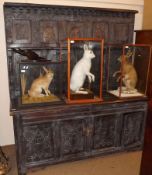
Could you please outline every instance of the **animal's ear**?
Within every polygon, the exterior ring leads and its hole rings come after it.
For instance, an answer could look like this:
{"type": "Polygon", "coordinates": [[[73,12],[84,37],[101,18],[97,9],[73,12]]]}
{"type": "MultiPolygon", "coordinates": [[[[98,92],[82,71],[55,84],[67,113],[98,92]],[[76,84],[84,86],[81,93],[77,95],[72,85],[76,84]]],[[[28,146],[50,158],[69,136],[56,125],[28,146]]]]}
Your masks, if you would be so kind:
{"type": "Polygon", "coordinates": [[[50,73],[54,73],[52,69],[50,67],[48,70],[50,73]]]}
{"type": "Polygon", "coordinates": [[[47,74],[48,71],[46,67],[44,66],[43,65],[43,69],[47,74]]]}
{"type": "Polygon", "coordinates": [[[88,44],[88,49],[92,50],[95,45],[96,44],[94,44],[90,42],[88,44]]]}
{"type": "Polygon", "coordinates": [[[85,49],[83,50],[88,50],[88,45],[86,44],[84,44],[83,48],[85,49]]]}
{"type": "Polygon", "coordinates": [[[120,62],[122,61],[122,55],[121,55],[116,59],[120,62]]]}

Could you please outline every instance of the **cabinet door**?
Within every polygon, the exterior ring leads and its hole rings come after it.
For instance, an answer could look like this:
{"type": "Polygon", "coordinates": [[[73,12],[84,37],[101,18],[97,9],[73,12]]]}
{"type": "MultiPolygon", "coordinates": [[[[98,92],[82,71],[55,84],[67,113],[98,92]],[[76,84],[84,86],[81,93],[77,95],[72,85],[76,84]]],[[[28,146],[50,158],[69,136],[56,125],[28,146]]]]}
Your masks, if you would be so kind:
{"type": "Polygon", "coordinates": [[[92,142],[92,149],[91,149],[93,154],[97,154],[101,153],[112,152],[119,149],[120,143],[120,134],[119,134],[121,127],[121,118],[119,114],[118,115],[114,114],[105,115],[99,115],[94,117],[93,122],[92,142]]]}
{"type": "Polygon", "coordinates": [[[55,159],[55,155],[54,140],[54,123],[52,122],[48,122],[50,123],[41,123],[37,124],[25,125],[23,129],[23,140],[24,146],[23,144],[24,150],[23,150],[24,152],[26,157],[25,158],[25,162],[26,160],[27,164],[32,163],[41,164],[41,163],[49,160],[50,161],[55,159]]]}
{"type": "Polygon", "coordinates": [[[137,111],[139,112],[135,112],[125,113],[123,117],[124,117],[123,121],[122,136],[122,146],[126,148],[132,148],[141,147],[143,142],[144,132],[145,121],[146,115],[144,111],[137,111]]]}
{"type": "Polygon", "coordinates": [[[67,160],[74,159],[84,157],[84,156],[86,152],[86,139],[85,130],[87,123],[87,118],[83,117],[81,118],[76,118],[72,119],[62,120],[59,122],[59,137],[60,153],[61,159],[64,160],[69,159],[67,160]]]}

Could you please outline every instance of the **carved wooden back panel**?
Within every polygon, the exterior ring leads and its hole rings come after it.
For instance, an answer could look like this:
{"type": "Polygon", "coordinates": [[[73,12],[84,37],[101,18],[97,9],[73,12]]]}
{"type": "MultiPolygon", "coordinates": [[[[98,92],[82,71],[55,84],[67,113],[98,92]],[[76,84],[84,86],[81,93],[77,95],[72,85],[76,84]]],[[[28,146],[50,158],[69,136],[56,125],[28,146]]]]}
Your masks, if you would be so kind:
{"type": "MultiPolygon", "coordinates": [[[[133,39],[133,34],[134,20],[136,11],[130,10],[92,8],[80,7],[69,7],[61,6],[41,5],[27,4],[13,3],[4,3],[4,11],[6,34],[7,48],[8,62],[9,68],[10,90],[11,101],[15,101],[14,99],[19,96],[21,96],[21,92],[20,87],[19,63],[25,58],[12,50],[12,48],[20,48],[24,50],[29,49],[36,52],[39,56],[47,58],[49,61],[59,56],[60,48],[62,48],[62,58],[65,62],[61,67],[61,73],[59,69],[58,71],[59,66],[54,67],[55,72],[59,72],[60,77],[56,78],[59,83],[54,86],[61,88],[52,93],[60,93],[66,94],[67,88],[67,83],[66,79],[67,71],[67,38],[104,38],[105,42],[104,59],[103,81],[102,83],[103,87],[103,91],[106,91],[107,72],[106,68],[108,57],[108,53],[107,48],[109,43],[118,45],[120,44],[131,43],[133,39]]],[[[98,75],[96,75],[96,79],[99,79],[98,75]]],[[[52,61],[56,61],[60,60],[58,59],[52,61]]],[[[96,66],[93,67],[96,69],[96,66]]]]}
{"type": "Polygon", "coordinates": [[[136,11],[126,10],[122,10],[104,9],[96,8],[74,7],[52,6],[21,4],[6,3],[4,7],[5,18],[6,28],[6,33],[8,46],[12,47],[19,46],[19,47],[23,46],[32,47],[55,46],[60,42],[64,43],[66,38],[68,37],[87,38],[85,37],[96,38],[104,38],[106,43],[121,44],[131,42],[133,38],[133,34],[134,18],[136,11]]]}

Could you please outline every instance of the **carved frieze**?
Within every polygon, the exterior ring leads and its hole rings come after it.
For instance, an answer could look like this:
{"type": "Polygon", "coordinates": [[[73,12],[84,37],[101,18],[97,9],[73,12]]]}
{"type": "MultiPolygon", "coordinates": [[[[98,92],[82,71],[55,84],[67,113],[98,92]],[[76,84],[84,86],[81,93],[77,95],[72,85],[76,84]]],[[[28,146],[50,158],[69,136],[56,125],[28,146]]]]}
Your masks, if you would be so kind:
{"type": "Polygon", "coordinates": [[[12,41],[11,47],[19,45],[23,47],[28,45],[30,47],[38,47],[51,46],[55,47],[59,45],[56,43],[65,43],[66,38],[70,37],[75,38],[93,38],[91,37],[100,38],[104,38],[106,43],[123,44],[126,42],[132,42],[133,38],[133,34],[134,16],[137,11],[104,9],[96,8],[72,7],[50,6],[40,5],[12,4],[10,5],[6,3],[4,9],[6,25],[7,37],[7,41],[9,45],[12,41]],[[13,29],[11,32],[11,25],[13,25],[13,29]],[[10,22],[13,21],[13,24],[10,22]]]}

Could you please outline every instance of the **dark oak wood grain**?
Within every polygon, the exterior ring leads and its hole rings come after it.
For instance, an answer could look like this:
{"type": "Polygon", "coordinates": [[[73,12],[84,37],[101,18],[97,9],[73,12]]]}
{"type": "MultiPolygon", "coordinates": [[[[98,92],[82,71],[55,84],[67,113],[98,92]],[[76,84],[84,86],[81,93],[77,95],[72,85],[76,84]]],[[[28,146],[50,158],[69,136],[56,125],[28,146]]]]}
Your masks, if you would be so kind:
{"type": "MultiPolygon", "coordinates": [[[[10,89],[11,109],[10,111],[13,118],[18,169],[18,175],[26,175],[29,169],[34,167],[45,166],[62,162],[78,160],[91,157],[125,151],[142,149],[145,123],[147,112],[147,98],[127,99],[118,99],[113,97],[109,100],[105,94],[103,102],[82,104],[65,104],[65,102],[58,104],[54,104],[42,103],[38,105],[25,105],[21,106],[19,102],[21,96],[20,77],[20,67],[27,66],[32,67],[34,71],[30,75],[27,84],[28,86],[36,76],[40,74],[40,71],[35,71],[37,67],[44,65],[49,65],[56,73],[56,77],[50,90],[57,95],[67,93],[67,53],[65,54],[62,62],[59,52],[61,48],[66,50],[67,45],[66,38],[70,37],[97,38],[101,37],[105,39],[105,51],[104,56],[106,60],[108,59],[108,43],[119,45],[125,44],[133,41],[133,30],[135,14],[138,11],[130,10],[93,8],[79,7],[54,6],[30,4],[10,3],[4,3],[4,10],[7,46],[9,81],[10,89]],[[13,52],[13,48],[30,49],[40,56],[48,58],[48,53],[54,54],[54,52],[58,54],[57,58],[51,63],[52,57],[45,62],[31,62],[23,56],[13,52]]],[[[107,62],[104,60],[103,81],[103,91],[106,91],[107,72],[106,68],[107,62]]],[[[115,53],[114,51],[112,56],[115,57],[118,48],[115,53]]]]}
{"type": "MultiPolygon", "coordinates": [[[[144,144],[142,157],[141,166],[140,175],[151,175],[152,173],[152,168],[151,164],[152,160],[152,62],[151,60],[150,70],[148,86],[148,89],[147,94],[149,98],[148,110],[147,123],[146,121],[145,133],[144,144]]],[[[152,30],[139,30],[134,32],[136,32],[136,43],[143,43],[152,45],[152,30]]],[[[151,58],[152,60],[152,55],[151,58]]]]}

